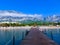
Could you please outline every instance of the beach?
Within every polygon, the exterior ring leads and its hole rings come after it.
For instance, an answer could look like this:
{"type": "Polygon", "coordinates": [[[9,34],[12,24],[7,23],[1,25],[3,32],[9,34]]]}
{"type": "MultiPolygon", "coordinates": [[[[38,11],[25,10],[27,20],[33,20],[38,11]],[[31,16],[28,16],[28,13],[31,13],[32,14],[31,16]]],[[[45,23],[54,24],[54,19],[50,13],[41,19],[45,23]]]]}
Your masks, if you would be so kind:
{"type": "MultiPolygon", "coordinates": [[[[20,27],[0,27],[0,29],[30,29],[34,26],[22,26],[20,27]]],[[[60,26],[38,26],[39,29],[60,29],[60,26]]]]}

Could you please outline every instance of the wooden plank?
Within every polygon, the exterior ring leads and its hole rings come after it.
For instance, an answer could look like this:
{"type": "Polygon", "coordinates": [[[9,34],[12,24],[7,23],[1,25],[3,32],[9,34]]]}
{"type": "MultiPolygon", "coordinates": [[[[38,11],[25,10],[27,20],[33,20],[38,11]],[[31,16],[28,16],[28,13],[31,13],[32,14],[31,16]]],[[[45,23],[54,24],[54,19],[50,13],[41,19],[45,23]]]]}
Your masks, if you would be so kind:
{"type": "Polygon", "coordinates": [[[38,31],[40,30],[36,28],[32,28],[29,33],[25,38],[26,39],[22,40],[21,45],[59,45],[57,44],[53,41],[51,40],[45,35],[40,31],[38,31]]]}

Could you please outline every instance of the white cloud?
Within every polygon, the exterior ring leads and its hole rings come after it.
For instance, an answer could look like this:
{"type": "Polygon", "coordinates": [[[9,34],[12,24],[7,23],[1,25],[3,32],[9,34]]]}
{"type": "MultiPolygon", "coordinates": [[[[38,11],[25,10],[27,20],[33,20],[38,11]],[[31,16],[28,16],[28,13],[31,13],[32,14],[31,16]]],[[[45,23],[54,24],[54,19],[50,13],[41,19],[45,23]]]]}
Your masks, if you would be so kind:
{"type": "Polygon", "coordinates": [[[9,11],[3,10],[5,11],[1,10],[0,11],[0,16],[17,16],[22,17],[23,16],[28,17],[26,16],[31,17],[42,17],[42,15],[40,14],[32,14],[34,15],[30,14],[26,14],[18,12],[11,10],[13,11],[9,11]]]}

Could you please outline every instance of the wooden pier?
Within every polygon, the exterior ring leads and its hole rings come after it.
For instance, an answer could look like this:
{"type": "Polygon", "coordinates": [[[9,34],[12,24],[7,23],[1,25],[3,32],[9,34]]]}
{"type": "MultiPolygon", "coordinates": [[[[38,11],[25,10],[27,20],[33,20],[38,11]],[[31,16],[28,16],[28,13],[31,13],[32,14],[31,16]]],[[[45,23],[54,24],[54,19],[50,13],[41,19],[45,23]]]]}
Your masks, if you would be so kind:
{"type": "Polygon", "coordinates": [[[28,34],[22,41],[20,45],[58,45],[58,44],[54,42],[54,41],[50,39],[44,34],[40,31],[38,31],[40,30],[36,28],[32,28],[28,34]]]}

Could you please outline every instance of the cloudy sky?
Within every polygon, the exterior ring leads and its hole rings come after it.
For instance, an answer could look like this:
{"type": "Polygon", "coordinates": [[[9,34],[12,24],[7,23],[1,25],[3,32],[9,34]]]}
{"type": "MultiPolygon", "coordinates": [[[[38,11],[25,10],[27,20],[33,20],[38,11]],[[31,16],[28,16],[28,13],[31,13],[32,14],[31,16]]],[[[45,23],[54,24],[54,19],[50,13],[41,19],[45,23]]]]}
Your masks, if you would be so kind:
{"type": "Polygon", "coordinates": [[[43,15],[43,16],[48,16],[48,15],[60,15],[60,0],[0,0],[0,15],[4,15],[5,14],[5,15],[12,15],[12,14],[16,16],[16,14],[19,16],[19,15],[43,15]],[[11,9],[12,11],[10,11],[11,9]],[[10,12],[9,11],[10,11],[10,12]],[[17,13],[18,12],[18,13],[17,13]],[[3,13],[3,14],[2,14],[3,13]]]}
{"type": "Polygon", "coordinates": [[[17,16],[24,17],[22,16],[27,17],[27,16],[30,17],[42,17],[42,15],[40,14],[26,14],[19,12],[12,10],[7,10],[9,11],[5,10],[2,10],[4,11],[0,10],[0,16],[17,16]]]}

